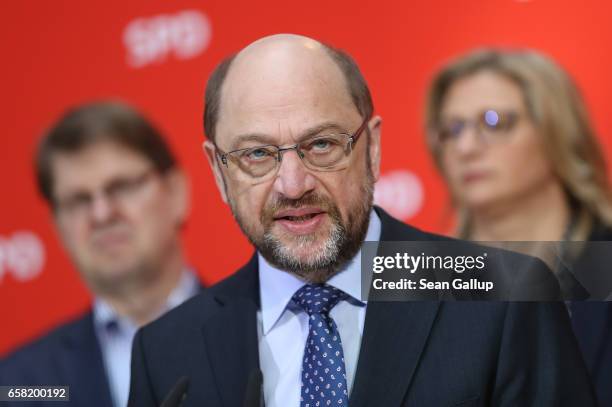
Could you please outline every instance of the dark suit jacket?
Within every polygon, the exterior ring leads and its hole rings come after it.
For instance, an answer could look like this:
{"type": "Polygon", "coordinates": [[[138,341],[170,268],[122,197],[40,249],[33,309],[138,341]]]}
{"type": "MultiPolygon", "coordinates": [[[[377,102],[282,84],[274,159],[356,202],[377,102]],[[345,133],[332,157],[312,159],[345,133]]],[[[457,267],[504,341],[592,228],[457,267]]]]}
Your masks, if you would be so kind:
{"type": "MultiPolygon", "coordinates": [[[[416,302],[368,302],[358,364],[349,403],[350,407],[441,406],[594,406],[592,389],[563,304],[557,302],[537,303],[420,301],[416,302]]],[[[254,255],[249,263],[233,275],[139,331],[134,341],[129,407],[157,406],[182,376],[189,376],[190,384],[183,406],[230,407],[242,405],[249,375],[259,368],[256,313],[259,307],[259,296],[257,259],[254,255]]],[[[441,239],[403,224],[377,209],[382,222],[382,241],[441,239]]]]}
{"type": "MultiPolygon", "coordinates": [[[[0,361],[0,385],[22,385],[37,386],[46,385],[69,386],[70,405],[75,406],[102,407],[113,407],[112,399],[100,348],[95,331],[92,311],[88,312],[77,319],[60,326],[41,338],[9,355],[6,359],[0,361]]],[[[10,403],[16,407],[37,407],[65,405],[57,402],[34,402],[30,403],[20,402],[10,403]]]]}
{"type": "MultiPolygon", "coordinates": [[[[599,406],[612,407],[612,302],[590,301],[572,301],[570,306],[572,325],[597,393],[599,406]]],[[[577,267],[585,268],[585,272],[595,273],[600,276],[610,272],[610,265],[608,256],[602,260],[600,256],[591,256],[587,250],[577,261],[577,267]]],[[[612,230],[601,225],[597,225],[589,238],[589,241],[612,241],[612,230]]]]}
{"type": "MultiPolygon", "coordinates": [[[[92,312],[87,312],[84,316],[61,326],[42,338],[10,355],[7,359],[0,361],[0,385],[55,385],[70,386],[70,405],[79,406],[106,407],[112,407],[111,397],[100,348],[95,334],[93,316],[92,312]]],[[[50,402],[14,402],[15,407],[24,407],[29,406],[36,407],[64,405],[66,403],[50,402]]]]}

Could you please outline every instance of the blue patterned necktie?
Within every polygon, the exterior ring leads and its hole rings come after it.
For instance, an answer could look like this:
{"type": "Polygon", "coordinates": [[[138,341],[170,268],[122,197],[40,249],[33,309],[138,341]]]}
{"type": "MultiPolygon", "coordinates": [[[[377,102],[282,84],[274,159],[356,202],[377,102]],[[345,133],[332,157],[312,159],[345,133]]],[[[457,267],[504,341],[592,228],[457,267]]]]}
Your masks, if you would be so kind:
{"type": "Polygon", "coordinates": [[[302,369],[301,392],[301,407],[307,407],[348,406],[348,394],[344,358],[340,335],[335,323],[329,315],[330,310],[341,300],[347,297],[345,293],[333,287],[326,285],[305,285],[294,294],[293,301],[309,315],[309,332],[306,343],[302,369]]]}

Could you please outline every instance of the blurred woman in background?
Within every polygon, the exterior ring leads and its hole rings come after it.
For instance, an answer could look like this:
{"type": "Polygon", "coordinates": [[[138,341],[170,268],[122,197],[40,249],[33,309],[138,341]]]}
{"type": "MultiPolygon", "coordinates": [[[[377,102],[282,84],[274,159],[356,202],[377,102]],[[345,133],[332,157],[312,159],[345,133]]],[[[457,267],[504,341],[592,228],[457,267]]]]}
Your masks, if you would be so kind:
{"type": "MultiPolygon", "coordinates": [[[[534,51],[506,51],[490,49],[473,52],[454,61],[437,74],[430,88],[426,108],[426,125],[430,150],[450,190],[453,204],[457,212],[457,237],[482,241],[595,241],[612,240],[612,196],[604,159],[587,116],[586,108],[570,77],[553,61],[534,51]]],[[[612,405],[612,311],[608,303],[572,301],[568,306],[575,331],[602,405],[612,405]]],[[[589,296],[570,274],[559,275],[563,293],[574,298],[585,298],[589,296]]],[[[584,252],[571,254],[572,264],[578,264],[588,255],[584,252]]]]}

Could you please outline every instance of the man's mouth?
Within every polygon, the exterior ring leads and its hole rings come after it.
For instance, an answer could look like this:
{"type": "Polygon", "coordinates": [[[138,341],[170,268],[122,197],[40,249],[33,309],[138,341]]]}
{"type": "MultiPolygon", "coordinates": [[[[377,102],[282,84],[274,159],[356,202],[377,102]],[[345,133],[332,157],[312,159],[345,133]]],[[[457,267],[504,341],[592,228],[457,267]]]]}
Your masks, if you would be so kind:
{"type": "Polygon", "coordinates": [[[281,210],[275,214],[274,219],[277,222],[287,231],[293,234],[309,234],[314,233],[324,218],[326,213],[318,208],[301,208],[299,209],[293,209],[281,210]]]}
{"type": "Polygon", "coordinates": [[[314,213],[312,214],[311,214],[300,216],[285,216],[278,219],[283,219],[295,222],[302,222],[313,218],[318,215],[314,213]]]}
{"type": "Polygon", "coordinates": [[[112,230],[104,230],[96,231],[91,238],[91,242],[96,251],[103,253],[112,253],[124,249],[131,242],[132,236],[125,228],[116,228],[112,230]]]}

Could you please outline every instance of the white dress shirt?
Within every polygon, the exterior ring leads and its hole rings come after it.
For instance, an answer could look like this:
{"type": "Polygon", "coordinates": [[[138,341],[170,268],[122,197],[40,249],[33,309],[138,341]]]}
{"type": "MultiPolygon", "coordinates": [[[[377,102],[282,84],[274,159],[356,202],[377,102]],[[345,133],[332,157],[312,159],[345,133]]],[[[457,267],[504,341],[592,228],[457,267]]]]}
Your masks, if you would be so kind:
{"type": "MultiPolygon", "coordinates": [[[[93,307],[93,311],[95,332],[100,346],[112,400],[114,407],[126,407],[128,401],[130,381],[130,369],[132,342],[138,328],[130,319],[119,315],[109,304],[100,298],[96,298],[93,307]]],[[[197,293],[200,289],[199,281],[193,272],[184,270],[178,283],[168,297],[164,308],[160,311],[160,315],[177,306],[197,293]]]]}
{"type": "MultiPolygon", "coordinates": [[[[266,407],[300,407],[302,359],[309,330],[308,315],[291,301],[292,297],[305,283],[294,275],[276,268],[269,264],[262,256],[258,254],[261,307],[257,314],[260,364],[264,379],[264,395],[266,407]]],[[[347,293],[351,298],[340,302],[329,312],[339,330],[344,354],[348,391],[351,391],[358,359],[366,312],[366,302],[361,300],[361,250],[347,265],[342,271],[332,277],[327,283],[347,293]]],[[[381,223],[377,214],[372,210],[365,241],[380,241],[381,223]]]]}

